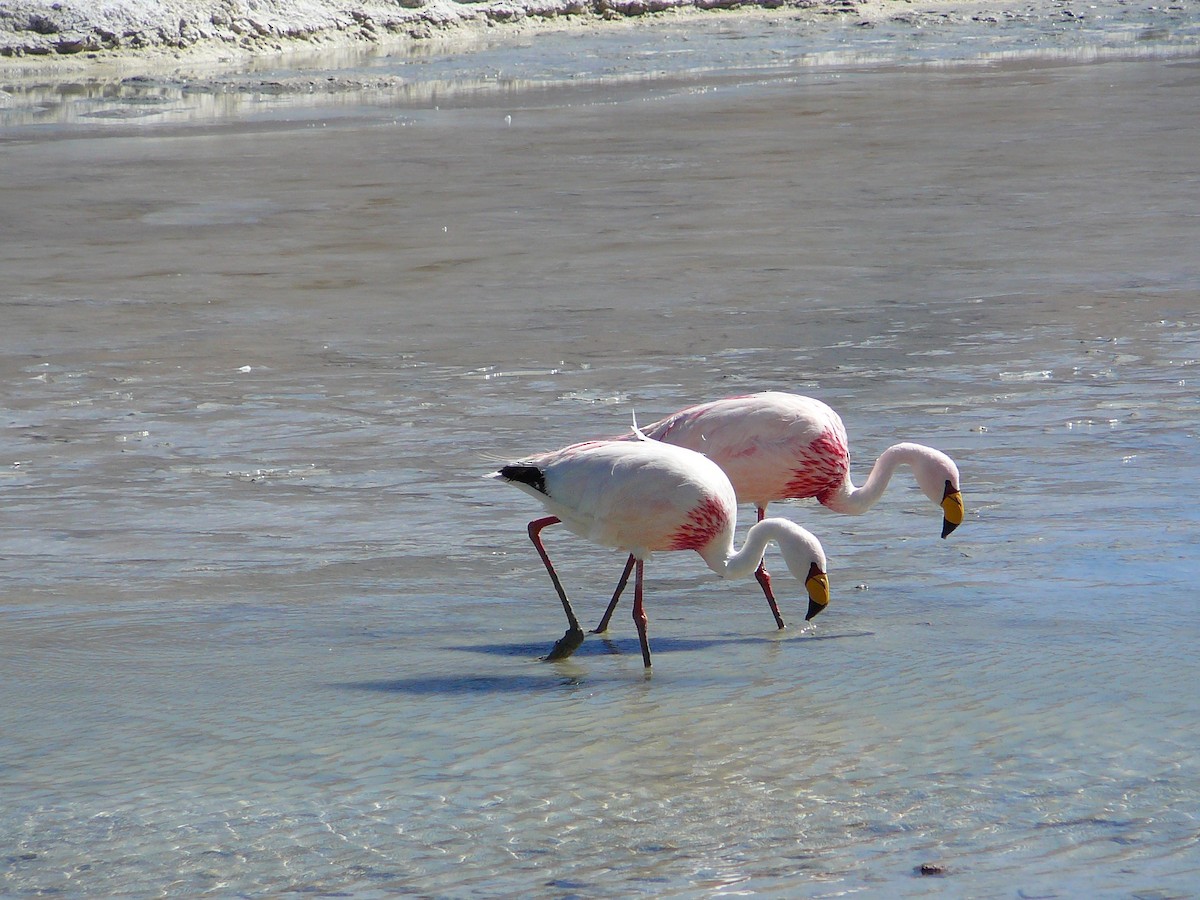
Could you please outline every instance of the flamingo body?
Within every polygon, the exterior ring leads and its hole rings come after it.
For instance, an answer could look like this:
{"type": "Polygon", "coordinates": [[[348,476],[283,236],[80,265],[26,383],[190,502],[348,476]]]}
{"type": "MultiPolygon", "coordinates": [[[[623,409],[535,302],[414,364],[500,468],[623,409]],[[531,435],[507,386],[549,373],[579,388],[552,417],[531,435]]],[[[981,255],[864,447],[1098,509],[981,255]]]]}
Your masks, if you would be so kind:
{"type": "Polygon", "coordinates": [[[763,513],[771,500],[813,498],[834,511],[855,515],[865,513],[878,501],[897,467],[909,465],[922,491],[944,511],[943,538],[961,523],[963,516],[959,470],[950,457],[934,448],[908,442],[892,445],[880,456],[862,488],[855,487],[850,477],[850,457],[845,427],[839,415],[826,404],[814,398],[779,392],[766,392],[718,400],[685,409],[641,429],[650,438],[703,453],[725,470],[741,502],[753,503],[763,513]]]}
{"type": "Polygon", "coordinates": [[[730,398],[690,407],[641,429],[647,437],[704,453],[726,472],[740,501],[763,507],[772,500],[814,497],[824,504],[831,499],[849,476],[848,442],[842,420],[830,407],[818,401],[782,393],[771,392],[730,398]]]}
{"type": "Polygon", "coordinates": [[[786,519],[761,520],[750,531],[741,550],[734,552],[737,495],[727,476],[716,463],[691,450],[656,441],[641,439],[584,442],[508,464],[489,476],[510,483],[539,500],[551,516],[531,522],[528,530],[562,601],[571,627],[548,658],[564,658],[583,640],[569,601],[538,535],[544,527],[560,522],[574,533],[594,543],[627,551],[637,566],[634,613],[646,666],[651,666],[641,598],[643,565],[653,552],[693,550],[703,558],[710,569],[724,577],[740,577],[756,570],[768,541],[777,541],[789,569],[807,585],[810,600],[809,619],[829,603],[825,553],[814,535],[786,519]]]}
{"type": "Polygon", "coordinates": [[[717,556],[731,544],[736,516],[736,498],[731,485],[716,464],[698,454],[648,442],[596,441],[577,444],[502,467],[496,475],[539,499],[571,532],[601,546],[622,549],[643,560],[656,551],[695,550],[703,556],[717,556]]]}

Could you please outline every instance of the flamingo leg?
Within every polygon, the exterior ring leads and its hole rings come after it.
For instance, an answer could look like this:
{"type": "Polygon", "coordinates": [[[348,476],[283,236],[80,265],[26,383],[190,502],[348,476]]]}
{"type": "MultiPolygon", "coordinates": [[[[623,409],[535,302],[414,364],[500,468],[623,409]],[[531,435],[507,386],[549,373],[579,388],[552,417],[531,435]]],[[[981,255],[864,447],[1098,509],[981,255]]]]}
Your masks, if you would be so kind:
{"type": "Polygon", "coordinates": [[[545,658],[548,662],[568,658],[582,643],[585,636],[574,613],[565,591],[540,538],[540,533],[544,528],[562,522],[558,517],[551,516],[531,521],[528,526],[528,533],[544,564],[561,601],[570,626],[562,638],[557,642],[545,658]]]}
{"type": "Polygon", "coordinates": [[[643,606],[643,583],[644,561],[639,559],[636,563],[635,596],[633,610],[633,618],[638,631],[644,664],[647,669],[651,667],[651,659],[647,633],[647,618],[643,606]]]}
{"type": "MultiPolygon", "coordinates": [[[[635,560],[632,553],[628,559],[622,575],[617,585],[609,605],[600,622],[591,633],[600,634],[605,633],[635,564],[635,560]]],[[[763,591],[779,629],[784,629],[786,625],[779,610],[778,604],[773,592],[770,575],[765,568],[765,561],[761,561],[754,574],[763,591]]],[[[766,516],[766,506],[758,507],[758,521],[762,521],[766,516]]]]}
{"type": "MultiPolygon", "coordinates": [[[[770,576],[765,567],[765,558],[759,564],[754,574],[763,591],[779,629],[785,629],[785,623],[780,613],[777,602],[772,590],[770,576]]],[[[762,521],[766,516],[766,505],[758,507],[758,521],[762,521]]]]}
{"type": "Polygon", "coordinates": [[[611,618],[617,606],[621,595],[635,566],[635,557],[630,553],[622,575],[616,587],[610,603],[599,624],[591,633],[602,634],[606,632],[611,618]]]}

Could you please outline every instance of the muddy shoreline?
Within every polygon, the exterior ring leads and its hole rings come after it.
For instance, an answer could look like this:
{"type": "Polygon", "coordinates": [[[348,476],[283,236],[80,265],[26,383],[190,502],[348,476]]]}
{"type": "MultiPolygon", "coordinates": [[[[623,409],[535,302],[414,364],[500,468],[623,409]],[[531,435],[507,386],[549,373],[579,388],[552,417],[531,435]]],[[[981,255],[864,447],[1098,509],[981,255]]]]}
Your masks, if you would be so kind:
{"type": "MultiPolygon", "coordinates": [[[[1062,0],[800,0],[742,3],[729,0],[493,0],[477,3],[359,1],[351,7],[322,0],[295,3],[259,2],[252,9],[234,0],[175,0],[98,5],[77,1],[12,0],[0,13],[0,79],[7,85],[75,79],[104,80],[172,76],[194,79],[256,67],[302,65],[305,59],[341,51],[402,52],[434,43],[467,50],[480,41],[541,36],[551,32],[591,33],[728,18],[807,23],[837,22],[867,32],[881,26],[929,34],[949,25],[976,24],[981,30],[998,31],[1015,24],[1041,23],[1050,32],[1068,31],[1108,13],[1096,6],[1062,0]]],[[[1170,20],[1172,8],[1183,17],[1182,6],[1138,13],[1170,20]]],[[[1111,0],[1106,5],[1122,15],[1129,8],[1111,0]]]]}
{"type": "MultiPolygon", "coordinates": [[[[360,0],[352,5],[319,0],[290,3],[268,0],[247,5],[231,0],[130,0],[117,4],[97,4],[78,1],[12,0],[0,12],[0,58],[44,63],[94,59],[122,53],[148,57],[158,54],[219,55],[289,51],[300,45],[373,44],[390,40],[419,39],[492,28],[554,22],[581,25],[674,12],[739,11],[811,12],[816,15],[859,15],[867,25],[871,20],[925,8],[949,15],[974,11],[984,5],[976,0],[926,0],[918,7],[909,0],[582,0],[486,0],[478,2],[360,0]]],[[[991,4],[1009,8],[1010,13],[1069,6],[1065,0],[991,4]]]]}

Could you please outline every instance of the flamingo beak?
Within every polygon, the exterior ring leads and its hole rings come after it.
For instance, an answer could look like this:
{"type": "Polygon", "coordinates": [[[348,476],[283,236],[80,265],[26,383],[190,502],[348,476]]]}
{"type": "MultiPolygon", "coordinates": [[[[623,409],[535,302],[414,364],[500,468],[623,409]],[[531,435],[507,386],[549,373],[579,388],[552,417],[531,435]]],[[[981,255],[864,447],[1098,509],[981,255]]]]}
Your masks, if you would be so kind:
{"type": "Polygon", "coordinates": [[[810,571],[805,583],[809,598],[809,606],[805,620],[810,620],[827,607],[830,599],[830,592],[827,574],[820,571],[815,562],[810,565],[810,571]]]}
{"type": "Polygon", "coordinates": [[[957,528],[963,522],[965,515],[965,508],[961,493],[958,489],[953,486],[951,480],[946,480],[945,491],[941,504],[944,514],[944,519],[941,537],[945,538],[957,528]]]}

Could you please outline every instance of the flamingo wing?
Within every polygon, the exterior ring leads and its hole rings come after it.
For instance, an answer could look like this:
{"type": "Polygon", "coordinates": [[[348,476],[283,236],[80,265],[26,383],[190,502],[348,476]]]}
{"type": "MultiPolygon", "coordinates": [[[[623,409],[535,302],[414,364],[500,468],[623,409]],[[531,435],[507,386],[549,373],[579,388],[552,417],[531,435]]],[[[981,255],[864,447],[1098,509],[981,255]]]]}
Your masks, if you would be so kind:
{"type": "Polygon", "coordinates": [[[815,399],[776,392],[728,398],[686,409],[642,429],[649,437],[703,453],[719,465],[732,481],[739,500],[761,506],[778,499],[826,496],[836,490],[848,476],[849,460],[845,430],[840,418],[831,408],[815,399]]]}
{"type": "Polygon", "coordinates": [[[537,461],[544,475],[546,507],[576,534],[601,545],[625,549],[641,557],[658,550],[692,549],[700,534],[706,542],[727,529],[731,535],[736,499],[715,463],[657,442],[608,441],[572,447],[537,461]]]}

